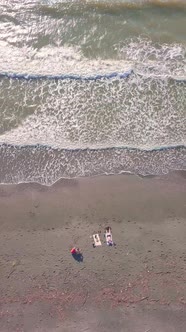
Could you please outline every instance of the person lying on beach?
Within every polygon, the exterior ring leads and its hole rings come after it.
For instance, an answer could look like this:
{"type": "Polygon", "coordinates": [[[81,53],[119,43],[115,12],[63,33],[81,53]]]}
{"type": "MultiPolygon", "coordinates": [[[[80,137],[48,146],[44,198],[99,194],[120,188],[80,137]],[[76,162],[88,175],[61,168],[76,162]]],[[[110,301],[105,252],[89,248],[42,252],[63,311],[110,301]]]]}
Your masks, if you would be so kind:
{"type": "Polygon", "coordinates": [[[74,259],[79,262],[83,262],[83,255],[79,248],[73,247],[71,250],[71,254],[74,259]]]}
{"type": "Polygon", "coordinates": [[[107,245],[112,246],[113,244],[112,238],[111,227],[110,228],[109,226],[105,228],[105,232],[106,240],[107,245]]]}
{"type": "Polygon", "coordinates": [[[112,239],[112,237],[111,226],[110,228],[109,226],[105,228],[105,232],[106,242],[108,246],[115,246],[115,244],[112,239]]]}

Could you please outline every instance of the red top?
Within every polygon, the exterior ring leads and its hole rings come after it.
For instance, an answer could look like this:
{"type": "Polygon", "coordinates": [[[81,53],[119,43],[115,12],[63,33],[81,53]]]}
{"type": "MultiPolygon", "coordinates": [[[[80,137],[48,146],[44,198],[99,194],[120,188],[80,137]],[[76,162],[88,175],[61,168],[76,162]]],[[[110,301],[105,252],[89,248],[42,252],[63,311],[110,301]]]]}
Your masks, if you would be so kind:
{"type": "Polygon", "coordinates": [[[74,254],[76,253],[76,248],[75,247],[71,249],[71,253],[74,254]]]}

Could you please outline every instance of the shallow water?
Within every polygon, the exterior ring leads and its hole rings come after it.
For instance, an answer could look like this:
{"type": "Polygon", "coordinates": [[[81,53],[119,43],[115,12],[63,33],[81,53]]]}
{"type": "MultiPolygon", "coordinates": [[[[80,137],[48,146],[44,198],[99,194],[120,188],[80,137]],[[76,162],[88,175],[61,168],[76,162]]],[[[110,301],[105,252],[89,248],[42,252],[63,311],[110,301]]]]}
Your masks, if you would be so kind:
{"type": "Polygon", "coordinates": [[[144,175],[166,173],[172,170],[186,168],[185,148],[186,132],[186,3],[182,1],[123,1],[1,1],[0,8],[0,145],[1,168],[0,175],[0,182],[12,183],[33,181],[50,184],[62,177],[70,177],[127,172],[131,172],[144,175]]]}

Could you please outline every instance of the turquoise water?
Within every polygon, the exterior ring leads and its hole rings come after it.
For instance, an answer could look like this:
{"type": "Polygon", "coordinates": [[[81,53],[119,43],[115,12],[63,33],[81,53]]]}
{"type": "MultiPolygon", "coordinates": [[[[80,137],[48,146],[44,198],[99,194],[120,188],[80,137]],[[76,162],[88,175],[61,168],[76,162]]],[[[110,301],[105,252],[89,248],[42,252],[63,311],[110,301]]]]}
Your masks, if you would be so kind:
{"type": "Polygon", "coordinates": [[[1,159],[0,182],[5,183],[30,182],[34,181],[47,184],[51,184],[62,177],[72,177],[127,172],[146,175],[166,173],[176,169],[185,169],[186,165],[185,151],[186,129],[186,3],[182,1],[10,1],[3,0],[0,5],[0,74],[5,75],[0,77],[0,153],[1,159]],[[120,77],[125,73],[132,73],[127,78],[120,77]],[[90,79],[100,75],[99,79],[90,79]]]}

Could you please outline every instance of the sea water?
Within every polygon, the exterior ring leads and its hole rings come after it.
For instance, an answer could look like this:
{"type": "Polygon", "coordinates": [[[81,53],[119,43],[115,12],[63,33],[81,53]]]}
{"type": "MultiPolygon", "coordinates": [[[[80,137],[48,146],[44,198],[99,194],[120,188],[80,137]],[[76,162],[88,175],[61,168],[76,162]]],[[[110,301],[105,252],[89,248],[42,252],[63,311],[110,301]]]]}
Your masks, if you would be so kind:
{"type": "Polygon", "coordinates": [[[0,183],[37,182],[50,185],[61,178],[67,178],[105,174],[116,174],[124,172],[145,175],[153,175],[167,173],[173,170],[182,170],[186,168],[186,1],[154,1],[102,0],[52,1],[42,0],[1,0],[0,7],[0,183]]]}

